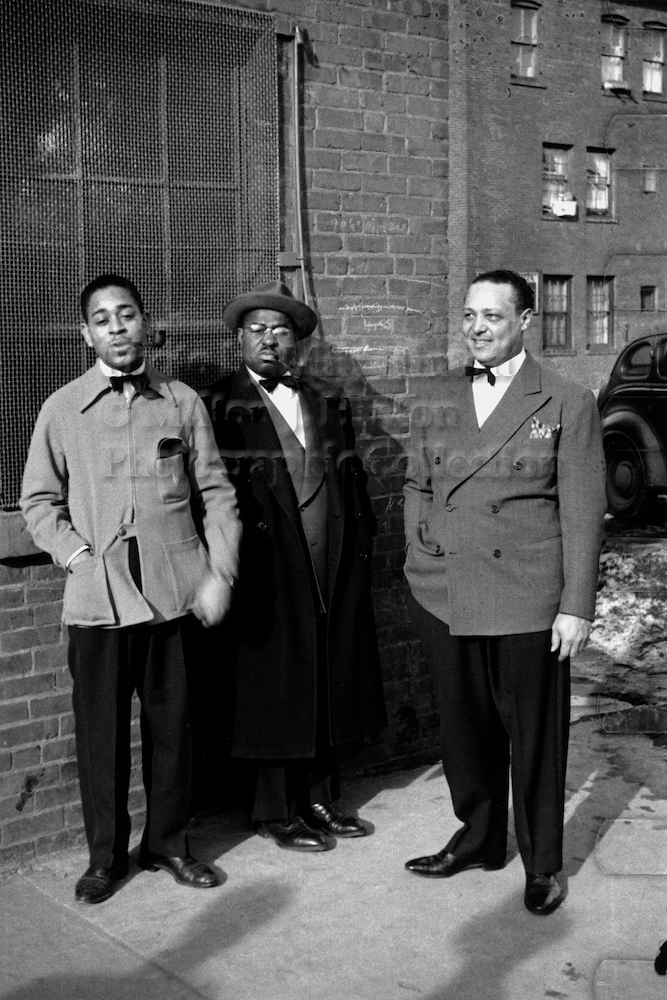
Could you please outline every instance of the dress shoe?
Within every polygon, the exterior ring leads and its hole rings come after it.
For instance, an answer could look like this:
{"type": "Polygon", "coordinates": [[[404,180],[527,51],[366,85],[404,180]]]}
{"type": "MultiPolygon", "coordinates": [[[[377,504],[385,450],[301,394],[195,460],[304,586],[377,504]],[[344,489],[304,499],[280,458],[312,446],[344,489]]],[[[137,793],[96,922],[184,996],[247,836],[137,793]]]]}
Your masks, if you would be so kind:
{"type": "Polygon", "coordinates": [[[524,901],[528,910],[538,915],[550,915],[562,902],[564,897],[562,888],[555,875],[547,873],[526,873],[526,888],[524,896],[524,901]]]}
{"type": "Polygon", "coordinates": [[[161,869],[169,873],[180,884],[196,888],[211,888],[220,884],[219,878],[214,871],[202,862],[196,860],[189,855],[169,857],[149,852],[140,855],[139,864],[142,869],[149,871],[154,871],[161,869]]]}
{"type": "Polygon", "coordinates": [[[103,902],[113,895],[113,882],[123,880],[128,872],[128,861],[125,859],[107,868],[96,866],[90,866],[76,884],[75,889],[75,901],[84,903],[93,904],[103,902]]]}
{"type": "Polygon", "coordinates": [[[410,871],[423,876],[446,878],[465,870],[481,867],[485,870],[497,870],[503,868],[505,863],[504,859],[495,861],[480,858],[458,857],[444,849],[433,855],[416,858],[407,862],[405,867],[410,871]]]}
{"type": "Polygon", "coordinates": [[[349,838],[367,836],[369,831],[357,818],[344,814],[331,804],[318,803],[310,806],[311,812],[309,820],[312,827],[332,836],[342,838],[349,838]]]}
{"type": "Polygon", "coordinates": [[[299,815],[286,822],[264,822],[259,824],[257,831],[260,836],[272,838],[279,847],[292,850],[315,852],[329,850],[334,846],[328,838],[320,830],[316,830],[307,825],[299,815]]]}

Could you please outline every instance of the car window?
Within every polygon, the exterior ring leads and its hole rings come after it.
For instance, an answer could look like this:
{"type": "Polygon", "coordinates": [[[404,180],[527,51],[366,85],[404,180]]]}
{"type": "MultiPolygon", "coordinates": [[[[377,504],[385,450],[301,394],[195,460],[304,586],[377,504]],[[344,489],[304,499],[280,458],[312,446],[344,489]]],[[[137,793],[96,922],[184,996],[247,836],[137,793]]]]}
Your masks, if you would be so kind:
{"type": "Polygon", "coordinates": [[[624,358],[622,364],[622,374],[627,377],[634,378],[645,378],[649,376],[651,369],[651,347],[649,343],[643,342],[634,347],[629,349],[624,358]]]}
{"type": "Polygon", "coordinates": [[[658,345],[658,358],[657,363],[659,375],[664,378],[667,378],[667,338],[663,338],[658,345]]]}

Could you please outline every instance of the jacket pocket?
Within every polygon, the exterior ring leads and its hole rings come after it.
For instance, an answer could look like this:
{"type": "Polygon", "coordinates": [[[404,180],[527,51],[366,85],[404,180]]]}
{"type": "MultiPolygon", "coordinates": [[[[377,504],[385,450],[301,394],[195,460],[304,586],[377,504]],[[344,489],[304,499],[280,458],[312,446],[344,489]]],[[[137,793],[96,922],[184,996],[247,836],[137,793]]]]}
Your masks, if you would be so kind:
{"type": "Polygon", "coordinates": [[[164,543],[164,549],[168,575],[174,600],[174,610],[178,612],[186,612],[191,609],[196,591],[209,569],[209,557],[198,535],[187,538],[173,543],[164,543]]]}
{"type": "Polygon", "coordinates": [[[186,469],[187,447],[178,439],[173,439],[174,444],[172,450],[165,447],[173,443],[170,438],[160,444],[163,456],[155,459],[155,468],[157,477],[159,494],[164,503],[170,503],[189,500],[190,496],[190,484],[186,469]],[[170,450],[174,453],[168,454],[170,450]]]}
{"type": "Polygon", "coordinates": [[[444,546],[434,536],[427,521],[420,521],[417,530],[417,539],[420,547],[431,555],[436,556],[444,556],[444,546]]]}
{"type": "Polygon", "coordinates": [[[110,598],[105,563],[101,556],[80,561],[67,575],[63,600],[63,621],[67,624],[86,626],[111,625],[116,624],[116,618],[110,598]]]}

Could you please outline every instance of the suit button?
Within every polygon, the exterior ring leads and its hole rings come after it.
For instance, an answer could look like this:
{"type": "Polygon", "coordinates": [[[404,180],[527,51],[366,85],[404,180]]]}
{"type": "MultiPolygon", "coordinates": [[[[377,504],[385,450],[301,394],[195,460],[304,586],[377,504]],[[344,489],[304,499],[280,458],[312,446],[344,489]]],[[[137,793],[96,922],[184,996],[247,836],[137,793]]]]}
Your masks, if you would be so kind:
{"type": "Polygon", "coordinates": [[[451,512],[455,510],[456,509],[454,505],[450,504],[448,504],[445,509],[446,509],[447,512],[451,512]]]}
{"type": "Polygon", "coordinates": [[[519,461],[517,461],[513,463],[513,468],[518,471],[522,469],[522,463],[519,461]]]}
{"type": "Polygon", "coordinates": [[[502,553],[501,554],[501,550],[497,549],[493,552],[494,557],[496,558],[500,558],[502,553]]]}
{"type": "Polygon", "coordinates": [[[359,558],[363,561],[368,559],[368,552],[362,549],[359,553],[359,558]]]}
{"type": "Polygon", "coordinates": [[[491,507],[491,512],[495,514],[499,513],[499,507],[495,505],[491,507]]]}
{"type": "Polygon", "coordinates": [[[354,513],[354,517],[358,519],[362,517],[361,511],[357,510],[355,510],[354,513]]]}
{"type": "Polygon", "coordinates": [[[117,531],[117,535],[122,538],[123,536],[124,538],[126,534],[126,530],[125,527],[121,526],[117,531]]]}
{"type": "Polygon", "coordinates": [[[267,528],[266,522],[261,521],[257,523],[257,529],[261,531],[265,531],[267,528]]]}
{"type": "Polygon", "coordinates": [[[438,544],[436,544],[435,548],[435,552],[439,555],[442,550],[441,551],[441,546],[438,544]]]}
{"type": "Polygon", "coordinates": [[[438,456],[436,456],[434,460],[434,464],[436,464],[436,465],[441,463],[441,458],[438,456]]]}

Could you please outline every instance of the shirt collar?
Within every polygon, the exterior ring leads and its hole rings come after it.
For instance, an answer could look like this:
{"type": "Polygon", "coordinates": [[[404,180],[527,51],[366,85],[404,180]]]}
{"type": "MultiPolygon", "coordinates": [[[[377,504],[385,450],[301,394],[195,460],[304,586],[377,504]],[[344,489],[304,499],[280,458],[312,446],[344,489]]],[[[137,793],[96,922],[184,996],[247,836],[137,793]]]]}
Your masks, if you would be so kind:
{"type": "MultiPolygon", "coordinates": [[[[258,386],[261,380],[270,376],[262,376],[257,373],[246,365],[247,371],[253,381],[254,381],[258,386]]],[[[281,373],[281,375],[291,374],[290,370],[286,368],[286,371],[281,373]]],[[[291,390],[292,392],[295,390],[291,390]]]]}
{"type": "MultiPolygon", "coordinates": [[[[501,376],[512,377],[517,374],[526,358],[526,350],[522,347],[521,351],[516,355],[505,362],[497,366],[492,366],[490,369],[493,374],[497,376],[501,376]]],[[[474,359],[473,366],[482,369],[486,366],[474,359]]]]}
{"type": "Polygon", "coordinates": [[[143,373],[146,367],[146,358],[143,359],[141,365],[130,373],[126,373],[108,366],[101,358],[98,358],[98,364],[103,375],[107,377],[117,377],[129,374],[136,375],[143,373]]]}

